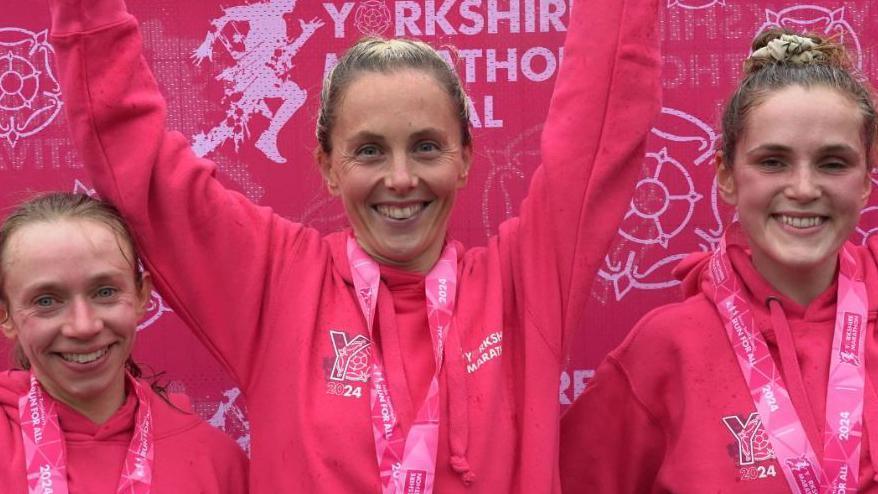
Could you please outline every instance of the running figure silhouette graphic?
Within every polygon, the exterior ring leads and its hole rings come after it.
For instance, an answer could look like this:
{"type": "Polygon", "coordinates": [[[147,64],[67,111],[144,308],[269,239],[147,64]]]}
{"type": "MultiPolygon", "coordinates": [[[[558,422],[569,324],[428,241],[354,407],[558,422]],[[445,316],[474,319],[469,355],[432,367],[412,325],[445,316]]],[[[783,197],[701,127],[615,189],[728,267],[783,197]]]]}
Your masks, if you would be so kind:
{"type": "Polygon", "coordinates": [[[224,83],[224,102],[228,104],[225,118],[206,133],[201,132],[193,137],[193,149],[200,158],[212,152],[231,139],[237,152],[242,141],[250,136],[248,125],[252,116],[258,114],[270,120],[269,125],[256,140],[255,147],[273,162],[282,164],[287,161],[280,153],[277,146],[278,133],[306,100],[308,93],[290,78],[293,58],[317,30],[325,24],[316,18],[309,21],[299,20],[301,32],[294,40],[288,37],[284,15],[289,13],[296,7],[296,0],[271,0],[263,2],[223,8],[223,16],[211,21],[211,28],[201,45],[194,52],[191,59],[199,66],[205,58],[212,61],[214,46],[219,41],[236,64],[224,69],[216,78],[224,83]],[[283,102],[275,111],[271,110],[265,100],[278,97],[283,102]],[[249,29],[245,32],[239,31],[235,23],[247,23],[249,29]],[[234,31],[229,39],[227,25],[234,31]],[[235,48],[243,44],[243,49],[235,48]]]}

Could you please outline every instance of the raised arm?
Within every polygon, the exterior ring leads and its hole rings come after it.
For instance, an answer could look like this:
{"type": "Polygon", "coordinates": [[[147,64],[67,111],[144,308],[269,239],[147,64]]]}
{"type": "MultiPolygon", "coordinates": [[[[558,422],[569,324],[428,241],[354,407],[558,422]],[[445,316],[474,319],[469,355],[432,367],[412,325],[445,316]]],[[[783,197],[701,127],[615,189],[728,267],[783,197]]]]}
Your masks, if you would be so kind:
{"type": "Polygon", "coordinates": [[[632,389],[628,377],[618,361],[609,356],[601,365],[586,390],[561,419],[560,460],[561,488],[565,494],[639,494],[651,492],[667,447],[667,437],[659,423],[632,389]]]}
{"type": "Polygon", "coordinates": [[[580,324],[592,282],[629,204],[636,180],[641,171],[645,142],[653,119],[660,107],[660,54],[657,36],[657,0],[577,0],[573,8],[561,67],[542,137],[542,165],[535,173],[529,194],[522,206],[516,241],[520,243],[521,278],[515,284],[523,287],[523,302],[546,340],[562,358],[573,330],[580,324]]]}
{"type": "Polygon", "coordinates": [[[142,56],[141,39],[136,20],[126,12],[123,0],[50,0],[52,15],[52,41],[57,55],[66,110],[76,145],[99,194],[117,206],[131,226],[156,284],[177,312],[243,384],[247,383],[251,357],[266,338],[261,335],[262,304],[267,279],[279,266],[278,252],[291,259],[299,244],[301,227],[278,219],[268,208],[257,207],[241,195],[226,189],[216,180],[214,163],[195,157],[183,135],[165,130],[166,104],[142,56]]]}

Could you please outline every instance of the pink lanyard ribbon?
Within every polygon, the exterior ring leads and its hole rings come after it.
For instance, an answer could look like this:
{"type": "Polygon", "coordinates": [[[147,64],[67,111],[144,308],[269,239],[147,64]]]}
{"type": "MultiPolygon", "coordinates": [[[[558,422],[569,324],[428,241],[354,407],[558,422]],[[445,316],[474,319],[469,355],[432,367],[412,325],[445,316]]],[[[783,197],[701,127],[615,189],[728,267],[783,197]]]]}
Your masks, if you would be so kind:
{"type": "MultiPolygon", "coordinates": [[[[455,305],[457,274],[457,254],[454,247],[447,245],[437,263],[426,276],[425,283],[429,325],[435,360],[435,373],[430,383],[424,402],[420,407],[407,436],[403,437],[398,419],[391,399],[380,350],[373,344],[371,372],[371,393],[372,425],[383,494],[431,494],[434,486],[439,432],[440,404],[438,379],[443,362],[445,342],[455,305]]],[[[353,237],[348,237],[347,252],[358,301],[367,324],[370,340],[374,342],[373,330],[381,270],[376,262],[364,252],[353,237]]]]}
{"type": "Polygon", "coordinates": [[[852,246],[845,243],[839,254],[837,311],[827,390],[823,461],[821,465],[808,438],[765,340],[755,324],[751,306],[744,295],[741,283],[728,258],[725,237],[710,261],[708,276],[712,283],[708,294],[717,308],[763,424],[792,492],[801,494],[822,493],[840,494],[857,492],[863,425],[862,419],[865,381],[865,335],[868,322],[866,288],[862,278],[862,271],[852,246]]]}
{"type": "MultiPolygon", "coordinates": [[[[44,392],[36,377],[31,373],[29,392],[18,400],[22,435],[26,457],[26,468],[29,494],[68,494],[66,448],[63,434],[58,419],[55,400],[44,392]]],[[[141,384],[136,379],[128,378],[138,401],[138,406],[134,431],[116,493],[121,494],[149,494],[151,488],[152,470],[154,455],[151,408],[141,384]]]]}

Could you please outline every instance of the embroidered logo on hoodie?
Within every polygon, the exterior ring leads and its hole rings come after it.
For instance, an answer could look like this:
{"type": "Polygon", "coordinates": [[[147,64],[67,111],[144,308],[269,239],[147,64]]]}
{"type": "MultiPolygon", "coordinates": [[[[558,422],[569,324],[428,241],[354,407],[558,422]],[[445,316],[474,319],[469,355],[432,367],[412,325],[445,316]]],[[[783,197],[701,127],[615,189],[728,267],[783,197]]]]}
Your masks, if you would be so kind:
{"type": "Polygon", "coordinates": [[[479,347],[472,351],[464,352],[464,356],[466,363],[466,371],[471,374],[475,372],[484,364],[502,355],[502,345],[503,335],[502,331],[496,331],[487,335],[480,343],[479,347]]]}
{"type": "Polygon", "coordinates": [[[757,412],[751,412],[743,421],[739,415],[731,415],[722,418],[724,425],[733,436],[734,442],[730,447],[730,453],[736,456],[735,463],[738,468],[738,480],[746,481],[777,477],[778,473],[778,467],[775,461],[775,453],[770,441],[769,437],[762,424],[760,416],[757,412]]]}
{"type": "Polygon", "coordinates": [[[751,465],[759,461],[771,460],[776,457],[768,435],[764,428],[757,412],[752,412],[743,423],[738,415],[724,416],[722,421],[736,440],[738,455],[738,466],[744,466],[751,465]]]}
{"type": "Polygon", "coordinates": [[[369,368],[371,349],[371,342],[366,336],[361,334],[351,338],[343,331],[330,330],[330,337],[335,355],[335,359],[329,377],[333,381],[344,381],[367,382],[369,378],[369,368]]]}

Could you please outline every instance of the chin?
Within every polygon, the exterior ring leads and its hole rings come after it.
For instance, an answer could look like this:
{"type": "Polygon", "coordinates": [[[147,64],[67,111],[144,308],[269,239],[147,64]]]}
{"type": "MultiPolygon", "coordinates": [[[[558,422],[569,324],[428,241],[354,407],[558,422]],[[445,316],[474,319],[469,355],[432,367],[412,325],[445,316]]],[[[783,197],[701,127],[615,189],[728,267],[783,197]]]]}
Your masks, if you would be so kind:
{"type": "Polygon", "coordinates": [[[405,263],[412,262],[429,250],[429,244],[421,239],[411,239],[407,238],[395,240],[391,239],[382,243],[380,250],[378,254],[382,257],[398,263],[405,263]]]}
{"type": "Polygon", "coordinates": [[[793,249],[776,256],[772,256],[775,262],[788,269],[792,269],[808,271],[817,269],[833,262],[838,253],[838,249],[831,250],[816,248],[804,248],[800,249],[793,249]]]}

